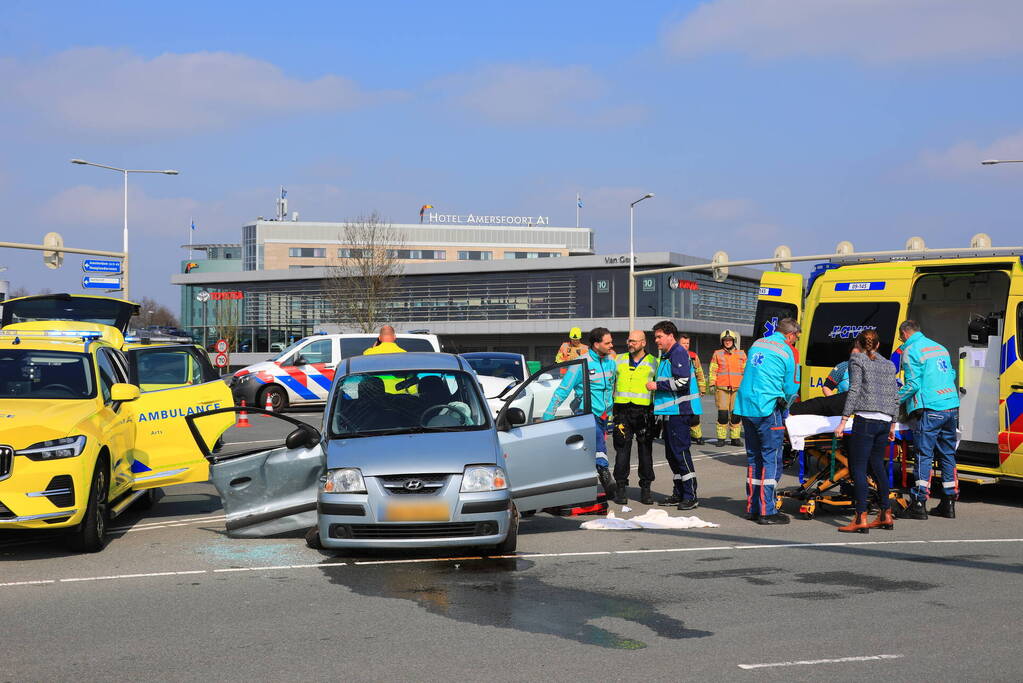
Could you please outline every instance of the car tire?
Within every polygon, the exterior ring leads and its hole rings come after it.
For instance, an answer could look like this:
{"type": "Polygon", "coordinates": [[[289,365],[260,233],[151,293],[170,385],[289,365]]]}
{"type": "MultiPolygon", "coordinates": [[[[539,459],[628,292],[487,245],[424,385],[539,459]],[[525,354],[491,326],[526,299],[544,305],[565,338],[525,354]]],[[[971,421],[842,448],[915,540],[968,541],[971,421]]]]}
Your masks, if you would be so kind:
{"type": "Polygon", "coordinates": [[[72,532],[68,542],[70,549],[77,552],[91,553],[100,551],[105,547],[107,538],[108,507],[107,502],[109,479],[106,462],[100,459],[96,464],[88,494],[88,502],[85,514],[82,521],[72,532]]]}
{"type": "Polygon", "coordinates": [[[519,515],[517,510],[513,505],[509,529],[507,536],[503,541],[495,546],[492,551],[485,553],[489,555],[507,555],[515,553],[517,548],[517,538],[519,515]]]}
{"type": "Polygon", "coordinates": [[[266,404],[268,395],[270,397],[271,403],[275,412],[280,412],[284,410],[288,407],[288,395],[286,390],[279,386],[275,385],[270,385],[260,390],[257,396],[257,408],[264,408],[266,404]]]}
{"type": "Polygon", "coordinates": [[[317,550],[324,549],[320,539],[318,526],[309,529],[305,535],[305,540],[307,547],[317,550]]]}

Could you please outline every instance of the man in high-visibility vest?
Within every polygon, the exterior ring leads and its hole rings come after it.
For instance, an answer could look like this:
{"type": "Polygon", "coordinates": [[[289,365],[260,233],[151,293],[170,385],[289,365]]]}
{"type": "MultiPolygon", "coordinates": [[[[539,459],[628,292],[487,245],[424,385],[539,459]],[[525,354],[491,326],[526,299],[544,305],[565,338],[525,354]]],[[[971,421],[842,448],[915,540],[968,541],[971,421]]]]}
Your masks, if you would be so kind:
{"type": "MultiPolygon", "coordinates": [[[[706,381],[699,358],[695,352],[690,349],[691,339],[689,334],[680,331],[679,338],[679,343],[689,354],[692,363],[693,375],[695,382],[694,390],[699,392],[701,398],[706,391],[706,381]]],[[[704,442],[700,417],[702,410],[699,400],[694,400],[692,404],[694,411],[691,421],[690,433],[692,443],[703,446],[704,442]]]]}
{"type": "Polygon", "coordinates": [[[717,410],[717,434],[719,448],[725,446],[730,438],[732,446],[741,446],[742,425],[740,416],[734,413],[735,396],[741,383],[746,363],[746,354],[738,348],[739,335],[733,331],[726,329],[720,334],[721,346],[712,356],[708,381],[708,388],[715,391],[715,399],[717,410]]]}
{"type": "Polygon", "coordinates": [[[396,344],[396,334],[394,328],[389,325],[383,325],[380,330],[376,344],[364,351],[363,355],[370,355],[405,352],[405,350],[396,344]]]}
{"type": "Polygon", "coordinates": [[[584,356],[588,353],[589,349],[587,345],[581,343],[582,335],[582,330],[578,327],[572,327],[569,333],[569,339],[560,346],[556,355],[555,362],[560,363],[584,356]]]}
{"type": "Polygon", "coordinates": [[[640,502],[646,505],[654,504],[650,488],[655,477],[652,459],[653,433],[652,426],[652,391],[645,385],[655,377],[658,359],[646,352],[646,334],[641,330],[632,330],[627,339],[628,353],[619,355],[616,360],[617,374],[614,395],[613,420],[613,442],[616,452],[614,470],[616,485],[615,503],[624,505],[628,502],[627,489],[631,463],[631,453],[633,436],[637,443],[639,485],[641,490],[640,502]]]}
{"type": "Polygon", "coordinates": [[[677,505],[678,510],[690,510],[698,507],[696,472],[690,450],[690,421],[692,414],[692,400],[699,400],[699,394],[691,391],[692,365],[688,353],[677,343],[678,331],[673,322],[665,320],[654,325],[654,340],[660,352],[658,367],[655,378],[647,383],[647,388],[653,392],[654,414],[663,420],[663,435],[665,446],[665,455],[673,475],[673,495],[661,502],[660,505],[677,505]]]}

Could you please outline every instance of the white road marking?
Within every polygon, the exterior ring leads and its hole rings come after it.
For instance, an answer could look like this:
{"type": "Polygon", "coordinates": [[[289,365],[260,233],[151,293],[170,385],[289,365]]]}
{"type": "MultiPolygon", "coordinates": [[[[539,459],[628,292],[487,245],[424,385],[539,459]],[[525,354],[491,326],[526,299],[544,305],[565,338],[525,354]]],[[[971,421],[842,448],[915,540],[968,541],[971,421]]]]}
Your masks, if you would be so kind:
{"type": "Polygon", "coordinates": [[[904,656],[900,654],[881,654],[875,655],[853,656],[829,659],[806,660],[753,664],[739,664],[738,667],[745,670],[778,667],[805,666],[828,664],[873,661],[890,660],[900,658],[904,656]]]}
{"type": "MultiPolygon", "coordinates": [[[[210,574],[290,570],[331,567],[382,565],[395,565],[425,563],[446,563],[500,559],[541,559],[566,557],[680,553],[749,550],[776,550],[824,547],[892,546],[897,545],[993,543],[1023,543],[1023,538],[997,538],[993,539],[964,539],[869,541],[729,545],[631,550],[548,553],[520,553],[508,555],[444,557],[440,558],[419,558],[346,562],[321,562],[317,563],[175,571],[83,577],[16,581],[0,583],[0,588],[70,583],[210,574]]],[[[770,666],[795,665],[784,662],[775,664],[745,665],[751,668],[770,666]]],[[[821,662],[836,661],[855,661],[846,659],[837,660],[820,660],[821,662]]],[[[794,663],[797,664],[814,663],[818,660],[794,663]]]]}
{"type": "Polygon", "coordinates": [[[143,531],[184,526],[203,523],[220,521],[226,519],[226,515],[211,516],[179,520],[169,520],[157,522],[152,522],[113,528],[109,530],[112,532],[127,532],[143,531]]]}

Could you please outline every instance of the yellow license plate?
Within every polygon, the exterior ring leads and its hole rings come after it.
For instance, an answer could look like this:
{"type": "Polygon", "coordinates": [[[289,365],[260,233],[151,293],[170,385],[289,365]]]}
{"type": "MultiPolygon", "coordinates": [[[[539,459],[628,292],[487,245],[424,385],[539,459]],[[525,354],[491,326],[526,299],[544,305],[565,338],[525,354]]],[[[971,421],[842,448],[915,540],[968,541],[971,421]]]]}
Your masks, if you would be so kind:
{"type": "Polygon", "coordinates": [[[450,513],[449,504],[442,502],[408,502],[404,503],[390,503],[385,508],[384,521],[395,522],[436,522],[441,521],[445,522],[450,520],[450,513]]]}

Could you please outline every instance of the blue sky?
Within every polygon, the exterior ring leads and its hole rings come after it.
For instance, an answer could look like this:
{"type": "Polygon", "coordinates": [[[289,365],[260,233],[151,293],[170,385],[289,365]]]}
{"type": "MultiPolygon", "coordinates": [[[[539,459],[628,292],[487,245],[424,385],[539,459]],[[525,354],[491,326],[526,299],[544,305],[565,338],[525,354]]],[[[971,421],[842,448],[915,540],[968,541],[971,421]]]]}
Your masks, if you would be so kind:
{"type": "MultiPolygon", "coordinates": [[[[709,255],[719,248],[740,259],[767,255],[784,242],[797,254],[830,252],[844,238],[862,249],[900,248],[914,234],[935,247],[966,245],[974,232],[987,231],[998,245],[1018,244],[1023,165],[979,166],[984,157],[1023,158],[1023,3],[1013,0],[712,0],[708,2],[520,3],[499,8],[485,3],[306,3],[296,8],[277,3],[3,3],[0,25],[0,77],[7,93],[0,101],[0,200],[7,209],[2,240],[38,242],[51,229],[62,233],[67,245],[116,250],[120,246],[121,192],[119,175],[67,163],[73,156],[118,166],[179,169],[181,176],[133,176],[129,214],[134,264],[133,298],[149,295],[177,309],[178,294],[168,281],[184,257],[190,216],[197,222],[196,241],[239,241],[242,223],[273,212],[277,187],[287,186],[292,209],[311,220],[338,220],[377,210],[394,222],[413,222],[424,202],[450,213],[549,215],[555,225],[573,225],[576,191],[584,196],[583,223],[596,229],[599,253],[626,249],[627,203],[651,190],[658,196],[637,208],[637,248],[709,255]]],[[[80,291],[79,257],[69,257],[61,271],[45,270],[37,253],[3,250],[0,260],[13,287],[80,291]]]]}

